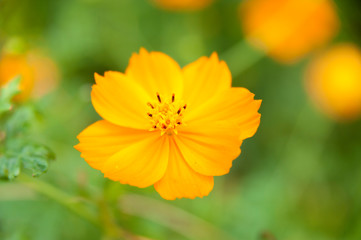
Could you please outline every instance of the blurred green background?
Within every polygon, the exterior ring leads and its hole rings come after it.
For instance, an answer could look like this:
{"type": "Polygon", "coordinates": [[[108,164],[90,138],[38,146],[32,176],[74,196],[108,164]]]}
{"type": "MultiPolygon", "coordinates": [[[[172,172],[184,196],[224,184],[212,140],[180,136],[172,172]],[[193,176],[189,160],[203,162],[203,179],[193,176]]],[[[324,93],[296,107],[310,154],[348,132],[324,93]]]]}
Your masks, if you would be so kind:
{"type": "MultiPolygon", "coordinates": [[[[0,45],[5,45],[11,39],[20,39],[26,48],[42,48],[57,63],[61,74],[61,80],[55,91],[33,103],[41,113],[41,119],[32,126],[31,135],[34,139],[52,148],[57,156],[47,172],[38,179],[65,192],[64,201],[41,194],[17,181],[0,181],[0,239],[8,240],[107,239],[212,239],[271,240],[277,239],[294,240],[361,240],[361,122],[337,123],[324,116],[310,101],[304,86],[305,69],[311,56],[293,65],[282,65],[266,57],[260,59],[233,78],[233,85],[247,88],[263,101],[261,109],[262,118],[260,128],[254,137],[243,142],[241,156],[235,160],[229,175],[215,178],[215,187],[208,197],[202,199],[165,201],[150,187],[142,190],[105,180],[100,172],[91,168],[74,148],[77,134],[87,126],[100,118],[93,109],[90,100],[90,93],[94,72],[102,73],[107,70],[124,71],[133,52],[138,52],[141,45],[149,50],[162,51],[174,58],[182,66],[214,51],[218,52],[221,57],[243,40],[237,8],[241,0],[219,0],[203,10],[191,12],[175,12],[165,11],[144,0],[63,0],[59,1],[41,0],[0,0],[0,45]],[[69,208],[70,204],[76,208],[81,203],[103,219],[103,226],[94,225],[88,218],[69,208]],[[122,237],[116,237],[119,232],[122,237]]],[[[361,44],[361,4],[359,0],[339,1],[335,2],[341,21],[341,30],[333,42],[347,41],[361,44]]],[[[226,59],[231,68],[247,63],[257,51],[249,49],[244,53],[240,52],[237,58],[226,59]]]]}

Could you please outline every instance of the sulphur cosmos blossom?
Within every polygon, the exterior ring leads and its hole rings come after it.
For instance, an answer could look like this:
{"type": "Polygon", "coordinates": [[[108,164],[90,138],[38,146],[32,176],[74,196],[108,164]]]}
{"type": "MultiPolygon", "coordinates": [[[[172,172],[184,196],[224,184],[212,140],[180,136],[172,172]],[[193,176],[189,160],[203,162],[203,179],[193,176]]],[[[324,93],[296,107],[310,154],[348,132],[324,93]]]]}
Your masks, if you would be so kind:
{"type": "Polygon", "coordinates": [[[240,7],[241,23],[247,39],[254,46],[264,51],[278,61],[285,63],[291,63],[296,61],[311,51],[325,44],[337,33],[339,22],[332,0],[249,0],[243,2],[240,7]]]}
{"type": "Polygon", "coordinates": [[[59,77],[59,73],[56,65],[53,60],[43,54],[39,51],[34,50],[21,54],[17,53],[3,52],[0,56],[0,86],[4,85],[15,77],[19,75],[21,76],[21,80],[20,87],[21,93],[16,96],[14,100],[21,101],[27,100],[30,97],[41,97],[53,89],[57,84],[59,77]]]}
{"type": "Polygon", "coordinates": [[[232,166],[232,162],[240,153],[240,147],[243,140],[254,135],[260,123],[260,114],[257,112],[261,104],[261,100],[254,100],[254,95],[245,88],[231,88],[231,73],[225,62],[219,60],[215,52],[210,58],[203,57],[181,69],[173,59],[160,52],[151,52],[141,49],[139,54],[133,54],[125,73],[109,71],[103,76],[95,74],[96,83],[91,92],[92,103],[95,109],[104,119],[92,124],[79,134],[78,138],[80,143],[75,147],[90,166],[101,171],[109,179],[141,188],[153,185],[162,197],[169,200],[177,198],[192,198],[206,196],[212,190],[214,182],[213,177],[227,174],[232,166]]]}
{"type": "Polygon", "coordinates": [[[185,10],[199,10],[206,7],[212,3],[214,1],[212,0],[154,0],[152,1],[160,7],[169,10],[175,11],[180,10],[180,11],[185,10]]]}
{"type": "Polygon", "coordinates": [[[307,89],[310,96],[314,103],[324,112],[331,117],[337,120],[352,120],[361,116],[361,51],[356,45],[348,43],[344,43],[333,47],[314,59],[310,64],[307,71],[306,79],[307,89]]]}

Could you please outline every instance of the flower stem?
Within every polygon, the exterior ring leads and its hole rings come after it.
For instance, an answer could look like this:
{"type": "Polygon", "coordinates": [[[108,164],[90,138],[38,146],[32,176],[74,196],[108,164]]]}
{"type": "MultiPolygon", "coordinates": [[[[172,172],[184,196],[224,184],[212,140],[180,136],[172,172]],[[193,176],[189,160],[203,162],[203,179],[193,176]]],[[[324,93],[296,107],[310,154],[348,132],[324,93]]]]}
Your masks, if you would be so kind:
{"type": "Polygon", "coordinates": [[[36,178],[31,177],[25,174],[21,174],[17,177],[17,181],[39,193],[40,193],[54,200],[60,204],[64,206],[74,213],[93,224],[96,226],[101,227],[97,217],[96,213],[91,211],[81,203],[77,202],[75,198],[68,194],[51,185],[36,178]]]}
{"type": "Polygon", "coordinates": [[[239,76],[242,73],[262,59],[265,55],[265,53],[261,51],[259,51],[250,46],[246,39],[244,39],[238,43],[228,50],[222,54],[221,55],[221,59],[225,60],[229,67],[234,78],[239,76]]]}
{"type": "Polygon", "coordinates": [[[237,239],[232,234],[217,227],[203,219],[193,214],[164,201],[160,201],[153,198],[132,193],[128,193],[123,195],[121,199],[119,199],[119,208],[123,210],[124,213],[132,216],[136,216],[150,221],[155,222],[182,235],[188,239],[209,239],[211,235],[212,239],[233,240],[237,239]]]}

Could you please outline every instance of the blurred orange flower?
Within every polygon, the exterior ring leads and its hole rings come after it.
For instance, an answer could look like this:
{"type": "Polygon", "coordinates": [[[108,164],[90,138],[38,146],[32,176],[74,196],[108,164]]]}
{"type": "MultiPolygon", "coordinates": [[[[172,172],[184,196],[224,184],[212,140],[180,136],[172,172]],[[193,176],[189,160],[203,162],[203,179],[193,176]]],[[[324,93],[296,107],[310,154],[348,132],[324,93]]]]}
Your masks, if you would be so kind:
{"type": "Polygon", "coordinates": [[[162,8],[169,10],[199,10],[206,7],[211,4],[214,0],[153,0],[156,4],[162,8]]]}
{"type": "Polygon", "coordinates": [[[23,101],[29,98],[30,96],[35,97],[40,97],[42,96],[54,88],[58,81],[59,75],[58,70],[55,64],[51,59],[40,53],[35,51],[24,54],[20,54],[4,52],[0,58],[0,86],[5,84],[19,74],[22,77],[20,87],[21,93],[14,98],[19,101],[23,101]]]}
{"type": "Polygon", "coordinates": [[[306,79],[307,89],[313,101],[325,112],[332,117],[338,120],[343,120],[354,119],[361,116],[361,53],[357,46],[350,44],[341,44],[334,47],[313,60],[308,68],[306,79]]]}
{"type": "Polygon", "coordinates": [[[311,51],[327,43],[338,31],[339,23],[338,17],[335,11],[333,2],[330,0],[249,0],[241,4],[240,10],[241,20],[245,34],[249,42],[254,46],[263,50],[272,57],[277,60],[284,63],[291,63],[296,61],[311,51]]]}
{"type": "Polygon", "coordinates": [[[243,140],[254,135],[260,123],[260,116],[258,110],[262,101],[253,99],[255,95],[244,88],[231,88],[231,73],[225,62],[219,60],[215,52],[210,58],[203,57],[181,69],[175,61],[165,54],[158,52],[149,52],[142,48],[139,53],[132,56],[125,74],[111,71],[102,76],[95,74],[96,83],[91,93],[94,109],[105,119],[91,125],[78,135],[79,143],[76,147],[90,166],[103,172],[106,178],[142,188],[153,185],[162,197],[169,200],[177,198],[191,198],[207,196],[213,187],[213,177],[227,174],[232,166],[232,162],[240,153],[240,147],[243,140]]]}

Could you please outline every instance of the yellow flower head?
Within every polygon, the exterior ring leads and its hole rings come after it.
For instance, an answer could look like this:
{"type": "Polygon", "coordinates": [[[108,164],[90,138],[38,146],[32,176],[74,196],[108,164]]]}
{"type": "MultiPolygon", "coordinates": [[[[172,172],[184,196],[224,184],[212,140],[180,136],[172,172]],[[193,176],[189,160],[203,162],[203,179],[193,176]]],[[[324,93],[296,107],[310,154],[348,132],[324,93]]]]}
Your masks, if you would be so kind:
{"type": "Polygon", "coordinates": [[[22,76],[20,86],[21,93],[14,98],[18,101],[26,101],[30,96],[35,97],[40,97],[52,90],[57,84],[59,76],[58,70],[55,64],[51,59],[40,53],[35,51],[22,54],[4,52],[0,57],[0,86],[4,85],[18,75],[22,76]]]}
{"type": "Polygon", "coordinates": [[[350,120],[360,117],[361,113],[361,52],[358,47],[352,44],[341,44],[332,48],[313,60],[308,68],[306,79],[307,89],[313,101],[326,113],[333,118],[339,120],[350,120]]]}
{"type": "Polygon", "coordinates": [[[254,46],[263,50],[272,57],[281,62],[286,63],[292,63],[311,51],[321,46],[331,39],[338,30],[339,22],[332,0],[249,0],[241,4],[240,12],[241,20],[246,37],[254,46]]]}
{"type": "Polygon", "coordinates": [[[214,1],[212,0],[153,0],[156,4],[162,8],[169,10],[181,10],[179,11],[186,10],[184,11],[191,10],[199,10],[206,7],[212,3],[214,1]]]}
{"type": "Polygon", "coordinates": [[[254,99],[254,95],[244,88],[231,88],[231,73],[225,62],[219,60],[215,52],[210,58],[203,57],[181,69],[175,61],[165,54],[158,52],[151,52],[141,49],[139,54],[134,54],[125,73],[109,71],[103,76],[95,74],[96,83],[93,87],[91,95],[94,108],[105,120],[98,121],[87,128],[78,136],[80,143],[75,147],[81,152],[81,156],[94,168],[102,171],[106,178],[142,188],[153,185],[160,195],[166,199],[202,197],[208,195],[213,187],[213,177],[227,174],[232,166],[232,162],[240,153],[240,147],[243,140],[254,135],[260,123],[260,116],[258,110],[262,101],[254,99]]]}

